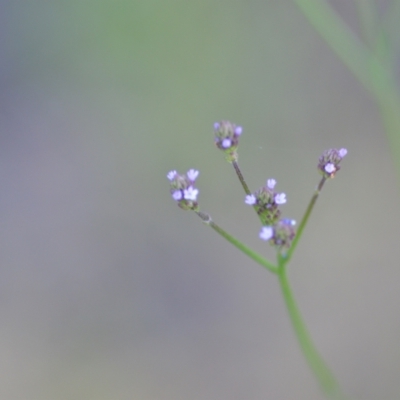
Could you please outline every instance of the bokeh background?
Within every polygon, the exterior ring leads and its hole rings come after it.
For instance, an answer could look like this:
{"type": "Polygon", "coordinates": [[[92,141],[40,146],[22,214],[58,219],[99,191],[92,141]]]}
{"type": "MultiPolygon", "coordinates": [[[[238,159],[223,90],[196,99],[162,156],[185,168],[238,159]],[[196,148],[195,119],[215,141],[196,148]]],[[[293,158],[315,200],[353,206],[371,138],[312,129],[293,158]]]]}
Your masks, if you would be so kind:
{"type": "MultiPolygon", "coordinates": [[[[259,221],[248,206],[233,171],[213,144],[212,123],[225,118],[245,127],[240,146],[240,165],[253,191],[271,177],[278,179],[277,189],[288,194],[284,215],[299,220],[319,179],[315,163],[324,149],[344,146],[350,150],[337,177],[326,185],[290,267],[290,280],[313,339],[347,393],[355,399],[400,399],[400,344],[399,187],[377,107],[369,95],[311,27],[291,0],[268,1],[96,0],[43,1],[0,1],[0,212],[0,398],[6,400],[125,400],[181,400],[322,399],[322,395],[304,360],[293,333],[275,277],[252,262],[200,222],[194,214],[178,209],[170,197],[166,172],[199,168],[200,205],[223,227],[272,260],[275,252],[258,239],[259,221]]],[[[331,0],[335,9],[358,35],[359,27],[353,1],[331,0]]],[[[382,13],[389,2],[381,1],[382,13]]]]}

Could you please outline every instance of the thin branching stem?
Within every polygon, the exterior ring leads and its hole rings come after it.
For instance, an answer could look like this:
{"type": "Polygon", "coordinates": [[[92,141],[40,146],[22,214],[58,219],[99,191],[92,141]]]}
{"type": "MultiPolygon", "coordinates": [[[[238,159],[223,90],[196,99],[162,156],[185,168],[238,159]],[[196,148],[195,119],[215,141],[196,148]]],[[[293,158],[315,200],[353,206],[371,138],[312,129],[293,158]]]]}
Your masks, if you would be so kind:
{"type": "Polygon", "coordinates": [[[202,219],[204,223],[208,225],[215,231],[250,258],[271,272],[277,273],[278,269],[275,265],[267,260],[261,255],[257,253],[245,245],[237,239],[228,233],[213,221],[209,215],[200,211],[196,211],[196,214],[202,219]]]}
{"type": "Polygon", "coordinates": [[[305,227],[307,223],[313,209],[318,198],[326,179],[327,178],[323,177],[317,187],[309,203],[305,213],[301,221],[297,230],[296,235],[287,253],[282,258],[284,264],[286,264],[291,258],[303,233],[305,227]]]}

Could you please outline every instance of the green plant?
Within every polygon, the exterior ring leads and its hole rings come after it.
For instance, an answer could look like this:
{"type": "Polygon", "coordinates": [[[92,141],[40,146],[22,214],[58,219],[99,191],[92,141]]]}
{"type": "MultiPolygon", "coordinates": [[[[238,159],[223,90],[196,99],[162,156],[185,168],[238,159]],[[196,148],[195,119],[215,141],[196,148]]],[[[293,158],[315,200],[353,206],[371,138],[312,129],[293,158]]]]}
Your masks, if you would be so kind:
{"type": "Polygon", "coordinates": [[[255,252],[215,223],[209,215],[201,211],[197,199],[199,191],[195,186],[195,182],[199,174],[197,170],[191,169],[183,176],[172,170],[166,175],[170,181],[170,189],[172,197],[181,209],[194,211],[202,220],[206,224],[228,241],[252,259],[277,276],[290,318],[301,348],[308,363],[325,393],[332,398],[344,398],[334,377],[315,347],[304,323],[292,292],[287,276],[287,266],[300,239],[315,204],[324,184],[328,179],[333,178],[340,168],[340,162],[347,153],[347,149],[332,149],[325,151],[319,159],[318,169],[322,177],[313,195],[296,232],[294,219],[281,218],[280,206],[286,203],[286,195],[275,191],[276,180],[268,178],[266,185],[251,194],[238,163],[238,152],[239,138],[242,133],[242,128],[227,121],[222,121],[214,124],[215,144],[225,155],[226,160],[232,164],[246,194],[245,203],[253,207],[263,226],[258,237],[268,242],[277,249],[277,262],[273,263],[267,260],[261,255],[255,252]]]}

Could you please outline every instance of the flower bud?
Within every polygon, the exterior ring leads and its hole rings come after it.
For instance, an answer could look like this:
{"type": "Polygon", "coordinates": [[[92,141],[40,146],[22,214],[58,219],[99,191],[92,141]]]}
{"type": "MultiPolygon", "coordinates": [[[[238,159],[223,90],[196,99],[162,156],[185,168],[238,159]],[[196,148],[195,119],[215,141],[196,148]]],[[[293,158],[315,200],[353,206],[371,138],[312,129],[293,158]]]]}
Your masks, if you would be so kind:
{"type": "Polygon", "coordinates": [[[237,149],[239,140],[239,136],[241,135],[243,130],[242,127],[236,125],[228,121],[222,121],[214,123],[214,127],[215,143],[217,147],[225,153],[226,159],[230,162],[237,161],[238,157],[237,153],[237,149]]]}
{"type": "Polygon", "coordinates": [[[326,178],[332,178],[335,176],[336,172],[340,170],[339,164],[344,157],[347,153],[347,149],[344,148],[340,149],[331,149],[327,150],[323,153],[319,159],[318,168],[321,174],[326,178]]]}
{"type": "Polygon", "coordinates": [[[286,193],[277,193],[273,190],[277,182],[273,179],[268,179],[265,186],[260,188],[256,192],[245,197],[245,202],[246,204],[254,206],[258,214],[265,225],[273,225],[279,220],[281,213],[278,206],[286,203],[286,193]]]}
{"type": "Polygon", "coordinates": [[[295,236],[295,231],[294,227],[296,223],[294,220],[286,219],[282,219],[272,226],[264,226],[261,230],[259,236],[262,240],[269,241],[271,245],[275,246],[279,249],[288,249],[290,246],[295,236]]]}

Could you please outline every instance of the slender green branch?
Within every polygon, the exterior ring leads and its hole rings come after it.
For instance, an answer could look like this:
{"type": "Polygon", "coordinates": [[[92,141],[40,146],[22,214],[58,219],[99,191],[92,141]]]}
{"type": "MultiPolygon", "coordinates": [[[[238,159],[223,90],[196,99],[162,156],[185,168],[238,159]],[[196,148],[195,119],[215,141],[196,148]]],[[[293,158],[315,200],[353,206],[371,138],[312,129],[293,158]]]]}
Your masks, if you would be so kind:
{"type": "Polygon", "coordinates": [[[302,219],[297,230],[296,235],[286,255],[281,258],[282,263],[286,264],[290,260],[297,245],[302,235],[304,229],[307,223],[311,213],[318,198],[326,179],[327,178],[323,177],[320,182],[310,201],[310,202],[302,219]]]}
{"type": "MultiPolygon", "coordinates": [[[[368,89],[373,92],[373,86],[370,81],[369,60],[372,55],[366,46],[358,39],[341,18],[332,8],[329,4],[327,0],[293,0],[297,5],[311,24],[328,44],[342,61],[362,83],[368,89]]],[[[382,70],[382,65],[378,67],[382,70]]]]}
{"type": "Polygon", "coordinates": [[[360,23],[362,35],[367,46],[375,55],[385,67],[386,69],[391,70],[391,59],[389,42],[386,30],[385,30],[379,17],[379,11],[377,5],[374,0],[356,0],[358,15],[360,23]]]}
{"type": "Polygon", "coordinates": [[[285,267],[283,264],[279,269],[278,275],[280,285],[285,302],[293,328],[304,355],[311,369],[318,381],[322,389],[326,395],[333,399],[344,399],[344,397],[341,393],[340,387],[332,373],[315,347],[304,322],[293,295],[292,290],[288,281],[285,267]]]}
{"type": "Polygon", "coordinates": [[[383,62],[358,39],[340,17],[332,8],[329,4],[327,0],[293,0],[297,5],[312,25],[342,61],[361,83],[366,88],[372,93],[381,111],[383,122],[389,141],[390,149],[397,168],[398,173],[400,173],[400,101],[395,78],[387,62],[383,62]]]}
{"type": "Polygon", "coordinates": [[[245,254],[256,262],[261,265],[268,270],[276,274],[278,272],[278,268],[273,264],[267,260],[261,255],[257,253],[245,245],[233,236],[229,234],[215,223],[214,223],[209,215],[200,211],[196,211],[196,214],[208,225],[229,242],[245,254]]]}
{"type": "Polygon", "coordinates": [[[238,177],[241,184],[246,194],[250,196],[251,192],[249,189],[237,162],[238,161],[232,161],[232,164],[238,177]]]}
{"type": "Polygon", "coordinates": [[[377,8],[374,0],[356,0],[356,2],[361,28],[362,35],[366,44],[371,50],[374,49],[375,40],[377,33],[378,24],[377,17],[377,8]]]}
{"type": "MultiPolygon", "coordinates": [[[[237,162],[238,161],[232,161],[235,171],[239,179],[246,194],[250,196],[251,192],[248,187],[243,175],[237,162]]],[[[255,206],[254,204],[253,208],[255,211],[260,220],[262,225],[266,225],[265,224],[261,215],[258,213],[256,204],[255,206]]]]}

